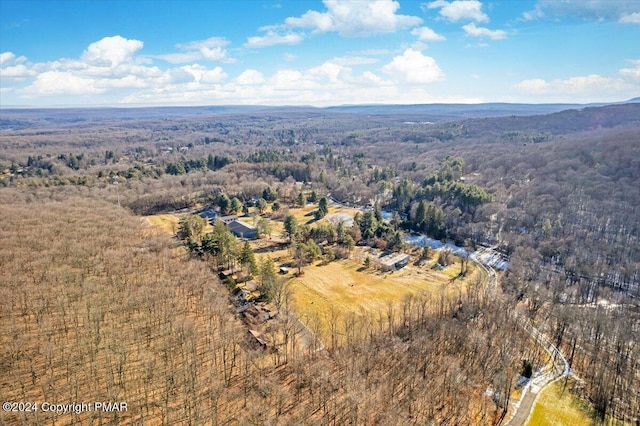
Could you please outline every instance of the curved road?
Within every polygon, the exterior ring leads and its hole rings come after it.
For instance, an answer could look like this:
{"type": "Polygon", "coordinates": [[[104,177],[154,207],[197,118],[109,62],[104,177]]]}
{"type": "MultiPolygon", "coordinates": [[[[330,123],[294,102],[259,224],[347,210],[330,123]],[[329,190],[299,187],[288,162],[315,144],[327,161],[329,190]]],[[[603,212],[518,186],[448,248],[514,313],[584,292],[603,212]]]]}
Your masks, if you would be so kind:
{"type": "MultiPolygon", "coordinates": [[[[571,373],[569,365],[566,359],[557,347],[554,345],[537,329],[527,319],[518,317],[516,313],[516,320],[522,329],[528,333],[538,344],[542,346],[552,359],[552,366],[546,373],[538,375],[529,381],[525,387],[519,401],[515,403],[511,415],[504,426],[521,426],[526,424],[534,405],[538,395],[546,386],[565,376],[569,376],[571,373]]],[[[469,258],[482,268],[487,273],[488,279],[486,290],[488,292],[495,292],[497,281],[495,270],[482,262],[472,254],[469,258]]]]}

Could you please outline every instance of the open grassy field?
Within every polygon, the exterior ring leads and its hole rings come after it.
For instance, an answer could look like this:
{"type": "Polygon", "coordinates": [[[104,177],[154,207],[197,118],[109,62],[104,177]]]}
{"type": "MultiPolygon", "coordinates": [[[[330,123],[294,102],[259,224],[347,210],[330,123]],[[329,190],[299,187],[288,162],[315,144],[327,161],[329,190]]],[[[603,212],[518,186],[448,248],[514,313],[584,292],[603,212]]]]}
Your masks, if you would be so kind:
{"type": "MultiPolygon", "coordinates": [[[[327,221],[326,217],[317,222],[312,213],[318,208],[317,204],[309,204],[301,208],[291,208],[288,210],[288,214],[293,215],[300,225],[307,225],[312,226],[318,223],[322,223],[327,221]]],[[[352,217],[359,211],[358,209],[340,206],[332,206],[330,205],[328,209],[328,216],[337,213],[345,213],[352,217]]],[[[284,216],[282,220],[276,220],[272,221],[272,232],[277,235],[281,234],[283,230],[283,224],[284,216]]]]}
{"type": "MultiPolygon", "coordinates": [[[[164,233],[172,235],[175,235],[179,228],[179,224],[182,214],[169,213],[167,214],[162,214],[152,215],[146,216],[152,226],[164,233]]],[[[208,223],[204,227],[205,232],[211,232],[214,228],[208,223]]]]}
{"type": "Polygon", "coordinates": [[[178,229],[179,217],[174,214],[158,214],[154,215],[146,216],[150,223],[158,229],[168,234],[175,234],[178,229]]]}
{"type": "Polygon", "coordinates": [[[539,396],[528,422],[528,426],[563,426],[586,425],[592,424],[593,422],[590,416],[590,407],[584,401],[569,392],[570,385],[569,384],[563,392],[563,380],[550,384],[539,396]]]}
{"type": "Polygon", "coordinates": [[[310,265],[304,268],[304,274],[299,277],[292,277],[289,282],[294,309],[304,323],[316,318],[320,319],[320,331],[326,338],[327,324],[332,315],[343,318],[347,315],[353,313],[357,315],[371,314],[375,317],[386,312],[389,306],[397,310],[408,297],[419,298],[425,295],[438,298],[442,295],[448,298],[465,291],[467,285],[475,280],[480,271],[473,269],[467,278],[453,281],[447,273],[448,268],[442,271],[420,268],[410,265],[398,271],[384,273],[370,269],[365,269],[362,265],[351,260],[340,260],[325,264],[310,265]]]}

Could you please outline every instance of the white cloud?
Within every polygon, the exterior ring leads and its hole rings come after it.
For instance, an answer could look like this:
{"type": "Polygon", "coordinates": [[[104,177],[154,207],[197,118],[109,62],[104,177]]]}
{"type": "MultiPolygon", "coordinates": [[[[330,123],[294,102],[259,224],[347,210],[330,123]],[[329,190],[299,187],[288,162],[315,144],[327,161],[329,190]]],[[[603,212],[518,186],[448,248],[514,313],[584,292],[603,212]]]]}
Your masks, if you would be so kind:
{"type": "Polygon", "coordinates": [[[8,52],[4,52],[0,53],[0,67],[19,64],[26,62],[26,58],[24,56],[16,57],[14,53],[7,51],[8,52]]]}
{"type": "Polygon", "coordinates": [[[475,37],[486,37],[495,40],[506,39],[506,32],[502,30],[491,30],[487,28],[482,27],[478,27],[473,23],[469,23],[462,27],[465,32],[469,35],[475,37]]]}
{"type": "Polygon", "coordinates": [[[106,89],[96,87],[94,79],[80,77],[70,72],[48,71],[37,76],[32,85],[25,89],[26,93],[32,95],[57,95],[62,94],[83,95],[87,95],[104,93],[106,89]]]}
{"type": "MultiPolygon", "coordinates": [[[[143,42],[135,40],[128,40],[120,36],[105,38],[89,45],[79,59],[60,59],[55,61],[35,64],[20,64],[3,68],[1,73],[13,76],[36,76],[27,85],[14,91],[30,99],[39,96],[63,96],[102,95],[106,99],[135,91],[144,91],[148,90],[152,93],[158,93],[214,87],[222,83],[228,76],[221,67],[209,68],[195,63],[176,68],[161,69],[148,63],[149,59],[139,55],[143,42]]],[[[215,49],[224,45],[226,41],[218,39],[209,39],[199,42],[192,42],[178,47],[189,49],[199,49],[199,58],[207,55],[207,49],[215,54],[215,49]]],[[[2,56],[4,63],[27,61],[12,55],[2,56]]]]}
{"type": "Polygon", "coordinates": [[[404,51],[402,55],[394,57],[392,61],[383,67],[382,71],[387,74],[397,77],[401,77],[401,80],[413,84],[423,84],[435,82],[444,78],[444,74],[432,57],[426,56],[419,51],[409,48],[404,51]]]}
{"type": "Polygon", "coordinates": [[[363,65],[376,63],[380,60],[374,58],[362,56],[345,56],[343,57],[338,57],[331,59],[331,62],[340,65],[363,65]]]}
{"type": "Polygon", "coordinates": [[[126,39],[118,35],[111,37],[106,37],[97,42],[90,44],[84,52],[81,59],[85,63],[101,67],[115,67],[126,62],[130,62],[135,54],[143,48],[143,42],[138,40],[132,40],[126,39]]]}
{"type": "Polygon", "coordinates": [[[8,51],[0,53],[0,80],[2,83],[0,86],[5,86],[8,84],[13,84],[22,80],[27,77],[35,76],[37,73],[26,65],[26,59],[24,56],[16,57],[14,53],[8,51]],[[11,83],[7,81],[11,79],[11,83]]]}
{"type": "Polygon", "coordinates": [[[287,62],[291,62],[295,60],[296,59],[296,55],[292,54],[287,52],[283,54],[282,59],[287,62]]]}
{"type": "Polygon", "coordinates": [[[175,45],[179,49],[188,51],[193,50],[198,50],[204,48],[215,48],[228,46],[230,43],[228,40],[222,37],[211,37],[207,39],[192,41],[184,43],[179,43],[175,45]]]}
{"type": "Polygon", "coordinates": [[[283,44],[288,45],[292,45],[300,43],[304,39],[304,35],[299,33],[289,32],[284,34],[280,34],[277,32],[269,29],[264,36],[257,36],[249,37],[244,45],[247,47],[259,48],[283,44]]]}
{"type": "Polygon", "coordinates": [[[4,79],[7,78],[16,79],[20,79],[31,76],[35,76],[37,73],[29,68],[23,64],[16,64],[18,65],[13,65],[1,68],[0,69],[0,78],[4,79]]]}
{"type": "Polygon", "coordinates": [[[311,10],[299,17],[290,17],[285,20],[285,25],[291,28],[303,28],[310,29],[315,32],[336,32],[343,36],[366,36],[378,33],[387,33],[416,26],[422,24],[422,19],[416,16],[404,15],[397,14],[400,5],[397,1],[389,0],[355,1],[347,0],[324,0],[323,2],[327,10],[323,12],[311,10]]]}
{"type": "MultiPolygon", "coordinates": [[[[382,68],[380,75],[364,66],[379,62],[379,55],[390,53],[384,50],[353,52],[304,69],[284,69],[268,74],[253,68],[239,70],[230,76],[221,66],[210,67],[198,62],[163,68],[154,65],[152,58],[143,54],[141,41],[129,40],[115,35],[90,44],[78,58],[62,58],[49,62],[31,63],[9,51],[0,55],[2,66],[1,105],[50,105],[54,104],[155,105],[232,104],[298,105],[302,104],[331,105],[359,102],[368,103],[408,103],[441,101],[445,99],[435,97],[416,84],[432,82],[442,78],[443,74],[433,59],[414,49],[407,49],[382,68]],[[17,78],[4,78],[9,75],[17,78]],[[358,73],[353,70],[362,68],[358,73]]],[[[225,40],[209,39],[175,46],[185,55],[196,52],[199,61],[203,59],[201,49],[225,48],[225,40]]]]}
{"type": "Polygon", "coordinates": [[[606,100],[627,99],[635,93],[640,93],[640,60],[631,60],[632,68],[623,68],[613,75],[605,76],[594,74],[583,76],[578,76],[562,79],[545,80],[538,78],[524,80],[514,86],[522,94],[542,97],[547,101],[554,101],[589,102],[606,100]]]}
{"type": "Polygon", "coordinates": [[[241,73],[237,78],[236,76],[235,82],[240,85],[257,85],[262,84],[266,81],[262,73],[256,70],[252,69],[247,69],[241,73]]]}
{"type": "Polygon", "coordinates": [[[522,18],[525,21],[530,21],[538,19],[544,17],[544,13],[541,8],[536,8],[536,9],[529,11],[524,12],[522,18]]]}
{"type": "Polygon", "coordinates": [[[620,89],[623,84],[621,80],[594,74],[593,75],[572,77],[567,79],[556,79],[549,82],[540,79],[526,80],[516,86],[537,94],[545,94],[551,92],[557,92],[569,94],[578,94],[583,92],[604,89],[620,89]]]}
{"type": "Polygon", "coordinates": [[[271,78],[269,82],[274,85],[274,88],[291,88],[298,85],[299,83],[303,81],[303,77],[302,73],[296,70],[280,70],[271,78]]]}
{"type": "Polygon", "coordinates": [[[192,75],[194,77],[194,81],[198,83],[209,84],[214,84],[223,82],[227,77],[227,75],[221,67],[216,67],[212,69],[209,69],[203,66],[196,64],[181,67],[181,69],[192,75]]]}
{"type": "Polygon", "coordinates": [[[446,40],[445,37],[437,33],[429,27],[424,26],[422,27],[414,28],[411,32],[412,35],[418,36],[419,40],[433,42],[446,40]]]}
{"type": "Polygon", "coordinates": [[[515,85],[516,88],[526,93],[533,94],[542,94],[547,93],[549,85],[545,80],[541,79],[528,79],[521,82],[515,85]]]}
{"type": "Polygon", "coordinates": [[[183,52],[153,56],[156,58],[161,59],[173,64],[186,63],[200,60],[204,60],[227,63],[236,63],[235,59],[228,56],[228,51],[223,48],[231,43],[223,37],[212,37],[204,40],[200,40],[177,44],[175,47],[183,52]]]}
{"type": "Polygon", "coordinates": [[[625,23],[640,24],[640,12],[634,12],[632,13],[624,14],[620,16],[619,21],[621,23],[625,23]]]}
{"type": "Polygon", "coordinates": [[[451,22],[457,22],[463,20],[469,20],[482,23],[489,22],[489,18],[482,10],[482,3],[477,0],[458,0],[450,2],[443,0],[437,0],[427,4],[428,9],[440,9],[439,13],[442,17],[451,22]]]}
{"type": "Polygon", "coordinates": [[[523,14],[523,18],[526,20],[538,19],[544,17],[559,17],[570,16],[588,20],[600,22],[605,21],[617,21],[623,23],[640,23],[640,3],[632,0],[627,1],[599,0],[538,0],[534,9],[523,14]]]}
{"type": "Polygon", "coordinates": [[[631,68],[624,68],[619,71],[620,75],[624,77],[629,79],[634,80],[640,84],[640,59],[636,59],[634,60],[629,60],[629,62],[635,67],[631,68]]]}

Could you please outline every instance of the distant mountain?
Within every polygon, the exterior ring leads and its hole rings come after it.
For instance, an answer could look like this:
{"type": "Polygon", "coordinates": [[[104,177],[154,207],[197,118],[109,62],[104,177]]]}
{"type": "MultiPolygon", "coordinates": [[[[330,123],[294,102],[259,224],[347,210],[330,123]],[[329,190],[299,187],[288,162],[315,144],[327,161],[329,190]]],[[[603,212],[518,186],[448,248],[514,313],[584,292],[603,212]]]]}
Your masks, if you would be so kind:
{"type": "Polygon", "coordinates": [[[348,105],[324,108],[328,111],[374,115],[423,114],[433,118],[429,121],[436,121],[467,118],[473,118],[529,115],[550,113],[585,107],[585,105],[577,104],[521,104],[499,103],[487,103],[483,104],[427,104],[405,105],[348,105]]]}
{"type": "MultiPolygon", "coordinates": [[[[399,119],[405,121],[432,122],[454,121],[466,119],[498,117],[517,117],[548,114],[571,110],[577,110],[606,105],[604,104],[533,104],[485,103],[483,104],[456,104],[374,105],[348,105],[319,108],[310,106],[274,106],[240,105],[180,107],[99,108],[52,108],[30,109],[0,109],[0,129],[19,129],[57,125],[81,125],[86,122],[156,120],[197,117],[245,114],[309,114],[313,115],[340,114],[366,115],[399,119]]],[[[624,103],[616,104],[640,103],[640,98],[634,98],[624,103]]]]}
{"type": "Polygon", "coordinates": [[[486,137],[490,135],[504,135],[516,132],[538,133],[542,135],[574,133],[596,129],[600,127],[609,128],[626,124],[640,124],[640,103],[629,103],[571,109],[549,114],[539,115],[499,117],[472,119],[457,122],[464,128],[464,136],[469,137],[486,137]]]}

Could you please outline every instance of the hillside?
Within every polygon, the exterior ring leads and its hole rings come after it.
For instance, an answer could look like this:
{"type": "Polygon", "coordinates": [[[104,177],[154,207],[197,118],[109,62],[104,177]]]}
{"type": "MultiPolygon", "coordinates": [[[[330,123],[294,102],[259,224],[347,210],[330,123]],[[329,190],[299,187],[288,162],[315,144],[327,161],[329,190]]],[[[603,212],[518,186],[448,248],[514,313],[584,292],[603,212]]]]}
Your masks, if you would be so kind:
{"type": "MultiPolygon", "coordinates": [[[[540,368],[544,362],[540,348],[514,322],[513,311],[533,322],[565,354],[580,378],[573,391],[591,403],[594,417],[632,420],[639,416],[637,400],[640,373],[638,351],[640,276],[640,104],[629,103],[520,116],[450,119],[432,123],[428,115],[462,114],[466,111],[408,106],[372,113],[301,108],[254,110],[245,107],[135,110],[81,110],[2,111],[6,126],[0,133],[0,201],[3,244],[0,254],[3,388],[12,389],[7,399],[69,397],[75,392],[98,398],[126,398],[139,409],[124,422],[199,423],[218,415],[220,422],[301,424],[308,423],[491,423],[506,415],[523,358],[540,368]],[[216,237],[185,238],[180,219],[206,210],[238,216],[262,229],[265,254],[273,244],[280,263],[302,271],[292,282],[291,309],[264,332],[285,340],[263,354],[250,344],[247,327],[230,302],[237,276],[222,286],[217,269],[237,264],[260,285],[260,274],[245,266],[244,246],[216,237]],[[510,263],[490,295],[465,276],[464,262],[446,251],[426,252],[406,245],[404,238],[412,232],[451,242],[472,251],[488,245],[510,263]],[[322,313],[318,320],[331,343],[322,352],[306,354],[291,336],[322,313]],[[406,271],[373,271],[361,253],[374,257],[383,251],[409,253],[412,261],[406,271]],[[333,225],[315,214],[324,196],[337,208],[356,213],[351,227],[333,225]],[[140,216],[152,215],[183,242],[142,225],[140,216]],[[352,317],[331,307],[334,299],[347,298],[362,311],[352,317]],[[449,276],[427,296],[418,290],[440,271],[449,276]],[[404,281],[412,286],[404,299],[383,290],[404,281]],[[300,224],[289,235],[283,223],[292,215],[300,224]],[[322,303],[313,300],[323,287],[322,303]],[[308,317],[295,320],[295,309],[308,317]]],[[[9,414],[8,424],[25,419],[9,414]]]]}

